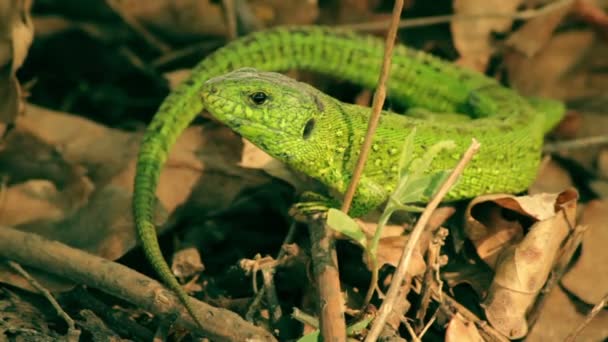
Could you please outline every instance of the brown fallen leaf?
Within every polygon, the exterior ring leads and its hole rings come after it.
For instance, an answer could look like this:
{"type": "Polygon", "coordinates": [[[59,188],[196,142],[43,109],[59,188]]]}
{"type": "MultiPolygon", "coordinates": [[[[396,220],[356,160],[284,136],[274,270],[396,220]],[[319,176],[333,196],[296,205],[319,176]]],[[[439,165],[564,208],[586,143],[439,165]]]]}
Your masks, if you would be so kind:
{"type": "Polygon", "coordinates": [[[522,54],[525,58],[529,58],[535,55],[547,44],[557,27],[563,19],[571,10],[572,4],[567,4],[554,10],[533,18],[528,21],[514,33],[510,35],[505,44],[509,47],[522,54]]]}
{"type": "Polygon", "coordinates": [[[61,219],[66,215],[66,208],[60,204],[67,202],[62,197],[63,193],[59,192],[53,183],[47,180],[30,180],[8,187],[3,187],[0,191],[0,224],[7,225],[18,225],[30,222],[41,221],[49,221],[61,219]]]}
{"type": "Polygon", "coordinates": [[[581,300],[588,304],[593,305],[597,304],[608,292],[608,250],[606,246],[608,243],[608,227],[606,224],[608,221],[608,200],[594,201],[588,203],[581,215],[579,224],[588,227],[583,237],[581,252],[580,256],[569,271],[562,277],[561,282],[565,289],[576,296],[581,300]]]}
{"type": "Polygon", "coordinates": [[[608,180],[608,148],[603,148],[599,153],[597,160],[597,164],[598,176],[606,180],[608,180]]]}
{"type": "Polygon", "coordinates": [[[253,0],[248,2],[254,15],[266,26],[287,25],[309,25],[315,23],[319,14],[319,7],[316,1],[295,1],[273,0],[253,0]]]}
{"type": "Polygon", "coordinates": [[[17,116],[23,109],[23,105],[20,86],[15,74],[24,62],[33,39],[33,28],[29,12],[32,4],[32,0],[19,0],[15,1],[0,1],[0,123],[12,123],[17,116]]]}
{"type": "Polygon", "coordinates": [[[189,36],[216,35],[225,35],[227,31],[224,16],[219,5],[208,0],[193,0],[171,1],[164,0],[143,2],[135,0],[122,0],[115,2],[121,6],[119,10],[130,16],[134,17],[142,24],[152,30],[159,31],[166,35],[174,36],[177,39],[189,36]]]}
{"type": "Polygon", "coordinates": [[[480,342],[484,341],[479,332],[477,328],[473,322],[466,321],[458,312],[449,322],[446,331],[445,342],[480,342]]]}
{"type": "MultiPolygon", "coordinates": [[[[564,341],[567,336],[576,330],[577,327],[584,321],[586,313],[591,307],[585,308],[559,286],[555,286],[551,292],[547,295],[545,303],[538,319],[526,338],[526,342],[564,341]]],[[[577,337],[574,341],[605,341],[608,334],[608,310],[603,309],[577,337]]]]}
{"type": "Polygon", "coordinates": [[[540,166],[535,180],[533,184],[528,187],[528,194],[533,195],[543,193],[556,193],[574,186],[570,173],[554,160],[547,156],[542,162],[540,166]]]}
{"type": "MultiPolygon", "coordinates": [[[[460,57],[458,64],[481,72],[485,72],[489,60],[494,51],[495,47],[492,43],[491,36],[494,32],[506,32],[511,26],[514,19],[507,17],[503,18],[493,18],[483,19],[477,18],[470,20],[457,20],[451,22],[451,29],[453,37],[454,46],[458,50],[460,57]]],[[[524,0],[454,0],[453,5],[454,13],[458,15],[470,15],[483,16],[484,13],[509,15],[514,13],[518,7],[524,0]]]]}
{"type": "MultiPolygon", "coordinates": [[[[80,201],[62,199],[68,195],[60,191],[72,182],[77,181],[80,174],[76,172],[60,172],[61,177],[52,175],[54,168],[37,168],[38,174],[32,173],[17,184],[5,190],[4,195],[11,200],[10,206],[0,207],[4,212],[2,219],[11,221],[4,223],[57,240],[112,260],[119,258],[136,245],[136,239],[131,210],[131,201],[136,158],[141,135],[108,128],[82,118],[29,105],[27,114],[18,118],[16,131],[25,134],[45,148],[50,146],[55,152],[54,158],[63,162],[68,170],[73,167],[86,170],[86,180],[93,183],[95,191],[81,192],[80,201]],[[44,187],[30,188],[38,184],[44,187]]],[[[243,189],[268,182],[270,178],[258,171],[237,167],[242,147],[241,139],[226,128],[210,123],[209,125],[191,127],[180,136],[171,153],[161,175],[157,193],[159,200],[156,211],[157,227],[164,231],[171,225],[163,224],[176,208],[187,202],[187,207],[199,214],[223,209],[229,206],[243,189]]],[[[70,288],[52,277],[33,272],[37,279],[52,290],[70,288]]],[[[0,273],[0,280],[30,290],[29,284],[16,279],[13,275],[0,273]]],[[[177,221],[175,216],[170,223],[177,221]]],[[[180,215],[188,210],[183,209],[180,215]]]]}
{"type": "MultiPolygon", "coordinates": [[[[553,203],[532,201],[543,204],[539,214],[536,218],[540,221],[535,223],[521,241],[504,249],[496,259],[495,276],[485,299],[482,305],[484,309],[487,319],[494,328],[511,339],[522,338],[527,334],[528,330],[526,315],[543,286],[557,258],[560,247],[562,243],[568,235],[575,220],[578,195],[575,190],[567,190],[553,197],[553,203]],[[546,217],[545,212],[549,212],[548,207],[552,208],[553,214],[546,217]]],[[[515,204],[522,210],[524,206],[510,199],[505,203],[515,204]]]]}
{"type": "Polygon", "coordinates": [[[592,69],[592,64],[605,63],[606,49],[597,44],[593,31],[585,30],[567,31],[553,36],[544,47],[532,57],[527,57],[514,50],[507,50],[504,55],[504,62],[511,85],[520,92],[525,95],[541,96],[565,100],[596,96],[600,94],[599,90],[608,80],[605,73],[592,69]]]}

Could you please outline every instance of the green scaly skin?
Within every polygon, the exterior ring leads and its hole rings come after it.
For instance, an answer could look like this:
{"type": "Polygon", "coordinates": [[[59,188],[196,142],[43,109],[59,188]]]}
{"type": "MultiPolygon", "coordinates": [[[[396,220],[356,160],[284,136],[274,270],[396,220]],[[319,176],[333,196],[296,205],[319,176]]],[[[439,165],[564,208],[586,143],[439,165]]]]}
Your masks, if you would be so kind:
{"type": "MultiPolygon", "coordinates": [[[[383,43],[380,39],[334,28],[310,27],[276,28],[252,34],[232,42],[215,52],[195,67],[189,79],[184,82],[164,101],[145,133],[137,162],[133,204],[136,227],[146,255],[160,277],[177,295],[193,318],[199,323],[185,293],[170,271],[160,251],[153,222],[156,189],[160,172],[171,147],[180,134],[204,107],[226,124],[272,155],[339,192],[344,192],[366,129],[369,108],[342,103],[307,85],[273,73],[262,73],[248,68],[208,81],[212,78],[243,67],[252,67],[266,71],[283,71],[289,69],[306,69],[349,81],[371,88],[376,85],[383,52],[383,43]],[[249,96],[254,92],[263,92],[269,96],[264,105],[256,105],[249,96]],[[312,129],[305,128],[312,118],[314,122],[312,129]]],[[[484,75],[464,69],[424,53],[396,45],[388,88],[391,98],[410,107],[438,113],[463,113],[478,120],[442,122],[440,116],[429,115],[430,119],[408,118],[387,113],[382,117],[370,156],[350,214],[359,215],[383,202],[394,185],[397,164],[405,137],[413,127],[417,127],[415,155],[420,155],[437,141],[454,140],[458,148],[442,154],[434,161],[431,172],[451,168],[474,136],[483,146],[447,198],[452,200],[496,192],[518,192],[524,190],[534,177],[539,160],[543,134],[560,120],[564,112],[563,104],[551,100],[523,98],[484,75]]]]}

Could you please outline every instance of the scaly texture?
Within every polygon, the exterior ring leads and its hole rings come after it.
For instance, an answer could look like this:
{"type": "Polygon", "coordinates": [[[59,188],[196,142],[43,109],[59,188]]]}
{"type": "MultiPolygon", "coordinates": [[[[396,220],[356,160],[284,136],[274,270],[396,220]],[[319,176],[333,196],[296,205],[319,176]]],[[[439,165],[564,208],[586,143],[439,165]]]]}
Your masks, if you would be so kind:
{"type": "MultiPolygon", "coordinates": [[[[323,27],[287,27],[258,32],[237,40],[216,51],[197,66],[188,80],[181,84],[163,103],[145,133],[137,163],[133,204],[136,227],[146,255],[161,278],[178,296],[195,319],[187,296],[174,277],[161,254],[152,220],[155,207],[155,191],[161,169],[173,144],[181,132],[203,108],[203,101],[212,113],[260,147],[295,168],[341,192],[349,181],[354,159],[365,132],[369,109],[341,103],[307,85],[273,74],[266,74],[250,70],[241,71],[205,84],[210,78],[244,67],[254,67],[259,70],[281,71],[293,68],[311,70],[369,87],[375,86],[382,58],[383,42],[371,36],[362,36],[349,31],[323,27]],[[256,107],[251,97],[257,91],[269,96],[265,106],[256,107]]],[[[462,148],[473,136],[482,142],[482,151],[474,160],[450,195],[451,200],[490,192],[523,190],[533,177],[538,162],[543,133],[561,119],[564,109],[560,102],[538,99],[524,99],[484,75],[461,68],[419,51],[397,46],[394,51],[392,67],[388,88],[390,97],[411,107],[439,113],[464,113],[479,120],[442,123],[440,115],[430,115],[425,119],[405,119],[389,113],[382,118],[373,149],[355,203],[355,214],[362,213],[381,202],[393,185],[395,170],[403,140],[412,127],[417,126],[415,154],[420,154],[434,142],[453,139],[460,149],[442,155],[428,172],[452,167],[462,148]]]]}

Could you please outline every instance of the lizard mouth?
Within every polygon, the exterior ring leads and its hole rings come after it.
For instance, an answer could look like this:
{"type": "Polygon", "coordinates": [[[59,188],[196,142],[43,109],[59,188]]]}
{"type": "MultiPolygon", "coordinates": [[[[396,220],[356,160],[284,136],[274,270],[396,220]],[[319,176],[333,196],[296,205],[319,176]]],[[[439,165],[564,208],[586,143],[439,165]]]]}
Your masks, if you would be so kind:
{"type": "Polygon", "coordinates": [[[285,135],[287,133],[285,131],[269,126],[253,120],[235,116],[235,115],[224,112],[219,115],[216,114],[213,109],[207,109],[208,112],[216,119],[240,134],[245,136],[256,135],[263,133],[273,134],[279,136],[285,135]]]}

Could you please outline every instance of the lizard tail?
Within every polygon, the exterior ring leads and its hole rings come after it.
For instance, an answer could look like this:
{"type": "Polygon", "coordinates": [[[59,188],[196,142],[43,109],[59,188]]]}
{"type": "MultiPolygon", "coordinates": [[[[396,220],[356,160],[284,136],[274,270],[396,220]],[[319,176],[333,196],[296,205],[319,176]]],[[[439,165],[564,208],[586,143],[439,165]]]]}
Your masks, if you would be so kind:
{"type": "Polygon", "coordinates": [[[160,172],[161,166],[166,158],[159,154],[150,155],[148,150],[142,149],[137,164],[137,171],[135,179],[135,185],[133,206],[133,210],[138,237],[142,243],[144,252],[152,266],[166,286],[172,290],[194,321],[199,327],[203,328],[202,324],[195,312],[189,300],[189,296],[184,290],[174,276],[164,259],[156,235],[156,230],[153,221],[154,213],[156,206],[155,190],[160,172]]]}

